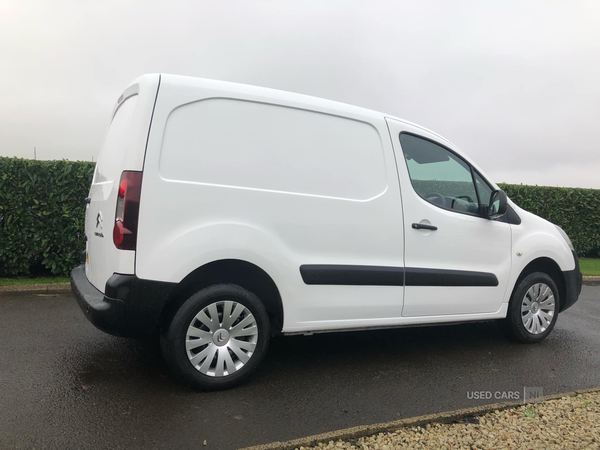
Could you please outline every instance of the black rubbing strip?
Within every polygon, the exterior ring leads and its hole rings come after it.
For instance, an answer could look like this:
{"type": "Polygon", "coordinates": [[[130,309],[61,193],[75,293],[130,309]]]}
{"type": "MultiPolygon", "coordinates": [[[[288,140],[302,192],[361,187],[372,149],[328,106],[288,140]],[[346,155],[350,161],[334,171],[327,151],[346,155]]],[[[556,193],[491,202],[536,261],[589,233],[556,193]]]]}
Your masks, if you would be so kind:
{"type": "Polygon", "coordinates": [[[403,286],[404,282],[404,270],[400,267],[372,266],[342,265],[302,265],[300,268],[301,275],[305,283],[311,285],[360,285],[383,286],[403,286]]]}
{"type": "Polygon", "coordinates": [[[412,268],[406,268],[405,273],[406,281],[406,286],[462,286],[466,287],[471,286],[498,286],[498,279],[493,273],[466,271],[438,269],[412,268]]]}
{"type": "Polygon", "coordinates": [[[300,270],[304,282],[309,285],[352,285],[375,286],[403,286],[405,282],[407,286],[447,286],[451,287],[464,286],[486,286],[493,287],[499,284],[496,276],[493,273],[439,269],[409,268],[382,266],[333,265],[301,265],[300,270]]]}

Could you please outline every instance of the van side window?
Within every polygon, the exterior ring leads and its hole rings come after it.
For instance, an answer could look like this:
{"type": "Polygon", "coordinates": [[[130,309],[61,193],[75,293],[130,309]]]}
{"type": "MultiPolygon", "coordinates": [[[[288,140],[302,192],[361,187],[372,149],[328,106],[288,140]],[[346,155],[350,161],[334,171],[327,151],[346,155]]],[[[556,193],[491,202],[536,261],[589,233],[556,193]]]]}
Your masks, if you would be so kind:
{"type": "Polygon", "coordinates": [[[427,201],[439,207],[466,213],[477,214],[479,210],[478,198],[469,165],[459,157],[447,149],[428,140],[404,133],[400,133],[400,140],[413,187],[417,194],[427,201]]]}
{"type": "Polygon", "coordinates": [[[479,196],[480,202],[483,205],[488,205],[490,201],[493,190],[485,180],[476,172],[474,172],[475,176],[476,185],[479,196]]]}

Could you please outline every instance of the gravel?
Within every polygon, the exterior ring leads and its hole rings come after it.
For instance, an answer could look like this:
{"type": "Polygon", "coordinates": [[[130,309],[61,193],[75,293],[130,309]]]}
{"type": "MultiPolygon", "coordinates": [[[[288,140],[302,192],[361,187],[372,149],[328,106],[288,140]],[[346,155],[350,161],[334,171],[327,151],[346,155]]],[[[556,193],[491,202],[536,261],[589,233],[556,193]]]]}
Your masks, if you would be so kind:
{"type": "Polygon", "coordinates": [[[436,423],[407,428],[402,428],[395,431],[364,437],[350,441],[332,441],[321,443],[313,447],[298,447],[297,450],[324,449],[378,450],[407,449],[596,449],[600,449],[600,392],[594,392],[537,403],[528,404],[475,417],[468,417],[458,423],[444,424],[436,423]]]}

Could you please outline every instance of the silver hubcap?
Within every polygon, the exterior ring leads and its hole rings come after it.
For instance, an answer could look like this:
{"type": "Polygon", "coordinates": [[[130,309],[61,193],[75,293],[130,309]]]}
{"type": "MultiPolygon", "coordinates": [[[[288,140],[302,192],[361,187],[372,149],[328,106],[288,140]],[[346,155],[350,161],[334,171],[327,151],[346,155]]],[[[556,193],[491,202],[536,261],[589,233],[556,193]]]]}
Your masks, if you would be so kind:
{"type": "Polygon", "coordinates": [[[543,283],[537,283],[530,287],[523,299],[522,304],[522,322],[527,331],[532,334],[539,334],[545,331],[550,325],[553,319],[555,312],[555,301],[553,293],[550,287],[543,283]]]}
{"type": "Polygon", "coordinates": [[[234,301],[219,301],[209,305],[200,311],[192,320],[187,330],[185,344],[188,357],[192,365],[200,372],[209,376],[220,377],[227,376],[241,369],[251,358],[255,350],[258,338],[258,330],[256,321],[250,310],[243,305],[234,301]]]}

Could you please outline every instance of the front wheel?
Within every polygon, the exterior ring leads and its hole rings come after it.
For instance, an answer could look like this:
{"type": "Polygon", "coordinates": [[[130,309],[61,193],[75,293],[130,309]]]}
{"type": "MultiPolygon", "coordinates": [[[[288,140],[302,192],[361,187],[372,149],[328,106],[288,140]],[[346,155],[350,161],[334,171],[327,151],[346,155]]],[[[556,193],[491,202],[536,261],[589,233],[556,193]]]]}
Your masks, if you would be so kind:
{"type": "Polygon", "coordinates": [[[548,273],[536,272],[525,277],[518,285],[514,291],[510,301],[507,316],[501,323],[501,327],[511,339],[524,343],[537,343],[546,338],[555,325],[558,316],[560,301],[556,285],[548,273]]]}
{"type": "Polygon", "coordinates": [[[161,346],[163,355],[171,369],[195,387],[205,390],[225,389],[240,383],[252,374],[264,357],[269,344],[270,334],[270,326],[267,311],[257,296],[237,285],[229,284],[218,284],[203,289],[190,296],[175,314],[168,325],[161,333],[161,346]]]}

